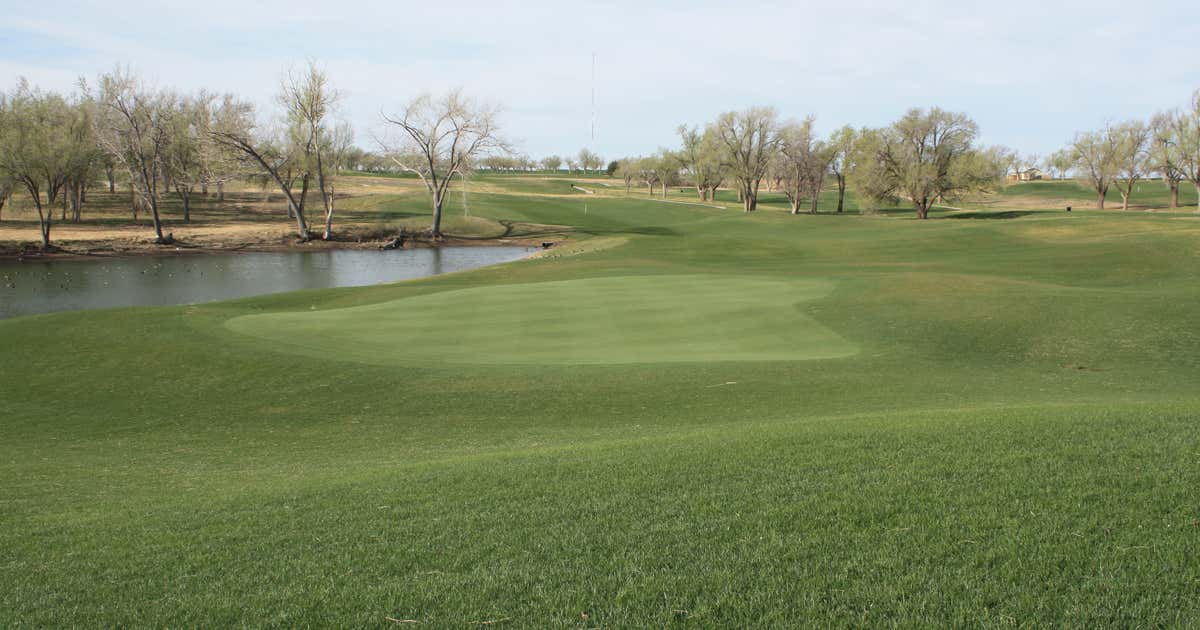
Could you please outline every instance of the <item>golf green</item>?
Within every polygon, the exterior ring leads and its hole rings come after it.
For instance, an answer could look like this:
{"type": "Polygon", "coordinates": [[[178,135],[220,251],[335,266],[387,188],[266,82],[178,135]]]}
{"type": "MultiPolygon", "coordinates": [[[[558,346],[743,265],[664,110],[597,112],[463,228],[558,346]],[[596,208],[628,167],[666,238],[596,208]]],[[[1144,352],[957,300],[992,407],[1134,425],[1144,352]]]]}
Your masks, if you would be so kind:
{"type": "Polygon", "coordinates": [[[620,276],[520,284],[506,284],[455,290],[349,308],[301,312],[279,312],[236,317],[226,324],[233,331],[276,342],[280,350],[293,354],[333,356],[362,363],[383,364],[399,362],[593,364],[827,359],[855,354],[856,346],[802,311],[803,303],[828,296],[834,285],[820,280],[783,280],[711,275],[660,275],[637,277],[620,276]]]}

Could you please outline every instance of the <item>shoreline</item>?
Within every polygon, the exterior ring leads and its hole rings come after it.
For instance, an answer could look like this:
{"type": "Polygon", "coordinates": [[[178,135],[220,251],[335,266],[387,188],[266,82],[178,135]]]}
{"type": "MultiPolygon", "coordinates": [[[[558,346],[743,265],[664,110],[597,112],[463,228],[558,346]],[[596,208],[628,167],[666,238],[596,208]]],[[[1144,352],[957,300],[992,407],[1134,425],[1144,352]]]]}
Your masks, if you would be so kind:
{"type": "MultiPolygon", "coordinates": [[[[110,241],[69,241],[61,246],[52,244],[53,249],[44,251],[36,246],[0,243],[0,262],[47,260],[102,260],[173,256],[195,256],[271,252],[305,252],[335,250],[373,250],[386,251],[385,247],[392,239],[330,240],[314,239],[304,242],[294,239],[275,241],[263,239],[214,245],[210,243],[197,244],[184,241],[163,245],[148,241],[124,247],[110,241]]],[[[436,242],[415,238],[406,241],[402,249],[423,249],[447,247],[497,247],[512,246],[542,248],[543,240],[526,238],[479,238],[447,236],[442,241],[436,242]]],[[[554,241],[555,245],[561,244],[561,240],[554,241]]]]}

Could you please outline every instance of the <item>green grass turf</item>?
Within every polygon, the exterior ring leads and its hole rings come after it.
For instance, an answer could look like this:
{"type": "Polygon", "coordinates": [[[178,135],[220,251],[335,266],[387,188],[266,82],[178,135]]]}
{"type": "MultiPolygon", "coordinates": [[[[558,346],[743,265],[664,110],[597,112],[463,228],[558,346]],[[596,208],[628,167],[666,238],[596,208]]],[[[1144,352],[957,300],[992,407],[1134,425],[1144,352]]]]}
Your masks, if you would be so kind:
{"type": "MultiPolygon", "coordinates": [[[[494,620],[511,627],[714,627],[766,625],[1184,627],[1200,624],[1200,294],[1200,220],[1187,213],[1030,213],[1003,220],[912,220],[908,214],[793,217],[769,203],[757,214],[600,195],[554,198],[494,193],[470,198],[472,215],[565,227],[542,229],[606,246],[401,284],[284,294],[203,306],[55,314],[0,321],[0,626],[396,626],[389,618],[444,628],[494,620]],[[763,306],[734,316],[694,294],[715,288],[717,294],[754,296],[763,306]],[[742,360],[663,360],[704,350],[715,330],[742,360]],[[608,333],[605,343],[569,338],[571,331],[603,331],[601,308],[640,330],[608,333]],[[471,337],[503,363],[453,363],[471,337]],[[802,359],[803,349],[836,343],[857,353],[802,359]],[[548,292],[578,300],[579,308],[525,302],[548,292]],[[490,317],[504,319],[487,338],[473,337],[490,317]],[[618,304],[621,285],[647,303],[618,304]],[[687,312],[659,318],[665,302],[687,312]],[[230,329],[259,322],[255,337],[230,329]],[[764,351],[755,338],[782,340],[764,351]]],[[[398,202],[378,211],[417,212],[398,202]]]]}
{"type": "MultiPolygon", "coordinates": [[[[1064,201],[1074,203],[1076,208],[1087,209],[1093,207],[1097,196],[1095,192],[1084,180],[1043,180],[1011,184],[1001,189],[998,193],[1003,197],[1020,196],[1024,197],[1043,198],[1057,207],[1064,201]]],[[[1130,200],[1131,205],[1161,208],[1168,207],[1170,200],[1170,192],[1167,184],[1160,180],[1142,180],[1135,183],[1130,200]]],[[[1182,210],[1195,210],[1197,201],[1196,188],[1190,183],[1185,181],[1179,185],[1179,202],[1182,210]]],[[[1113,184],[1106,194],[1106,209],[1120,209],[1121,199],[1118,185],[1113,184]]]]}
{"type": "Polygon", "coordinates": [[[344,309],[251,315],[228,320],[229,329],[274,342],[279,346],[310,356],[331,356],[370,363],[460,363],[587,364],[825,359],[854,354],[855,347],[797,309],[798,303],[826,297],[833,287],[818,281],[790,282],[739,277],[662,275],[639,277],[611,277],[463,289],[344,309]]]}

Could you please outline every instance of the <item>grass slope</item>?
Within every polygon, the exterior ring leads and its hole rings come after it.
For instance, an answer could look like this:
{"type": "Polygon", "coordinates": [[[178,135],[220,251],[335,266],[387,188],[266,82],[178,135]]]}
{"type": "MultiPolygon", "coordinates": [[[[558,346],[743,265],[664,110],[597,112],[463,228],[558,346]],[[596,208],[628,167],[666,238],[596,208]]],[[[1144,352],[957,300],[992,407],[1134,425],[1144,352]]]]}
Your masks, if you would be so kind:
{"type": "Polygon", "coordinates": [[[1200,327],[1200,221],[1187,214],[1035,212],[1004,220],[910,220],[907,215],[791,217],[769,204],[755,215],[597,194],[583,199],[507,193],[472,195],[471,214],[546,225],[544,231],[618,245],[395,285],[285,294],[204,306],[56,314],[0,321],[0,625],[394,626],[393,618],[441,628],[491,622],[515,627],[726,626],[766,625],[1189,626],[1200,623],[1200,327]],[[460,363],[462,339],[473,339],[499,363],[460,363]],[[743,296],[761,306],[730,317],[721,295],[743,296]],[[745,353],[739,360],[670,360],[718,350],[745,353]],[[826,359],[804,355],[824,344],[858,351],[826,359]]]}

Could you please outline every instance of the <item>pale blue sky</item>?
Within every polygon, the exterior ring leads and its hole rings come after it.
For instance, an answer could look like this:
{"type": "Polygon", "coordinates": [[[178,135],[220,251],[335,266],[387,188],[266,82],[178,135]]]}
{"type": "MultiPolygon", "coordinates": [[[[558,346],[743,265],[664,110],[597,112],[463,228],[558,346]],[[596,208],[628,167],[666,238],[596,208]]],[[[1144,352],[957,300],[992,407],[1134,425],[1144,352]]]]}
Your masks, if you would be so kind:
{"type": "Polygon", "coordinates": [[[528,154],[571,153],[588,144],[610,159],[675,144],[676,125],[702,123],[724,110],[769,103],[791,118],[814,114],[823,132],[842,124],[883,125],[910,107],[935,105],[967,112],[979,122],[985,141],[1043,154],[1062,146],[1076,130],[1184,104],[1200,83],[1200,19],[1193,4],[1182,2],[901,2],[619,3],[539,2],[326,2],[313,6],[275,0],[108,1],[84,8],[73,2],[0,0],[0,83],[10,88],[20,75],[46,88],[69,89],[79,75],[91,77],[122,63],[165,86],[235,92],[269,109],[282,69],[315,57],[347,95],[341,115],[355,125],[360,145],[368,146],[381,109],[393,109],[418,92],[461,86],[474,95],[502,103],[506,130],[528,154]],[[591,143],[591,53],[596,52],[597,138],[591,143]]]}

